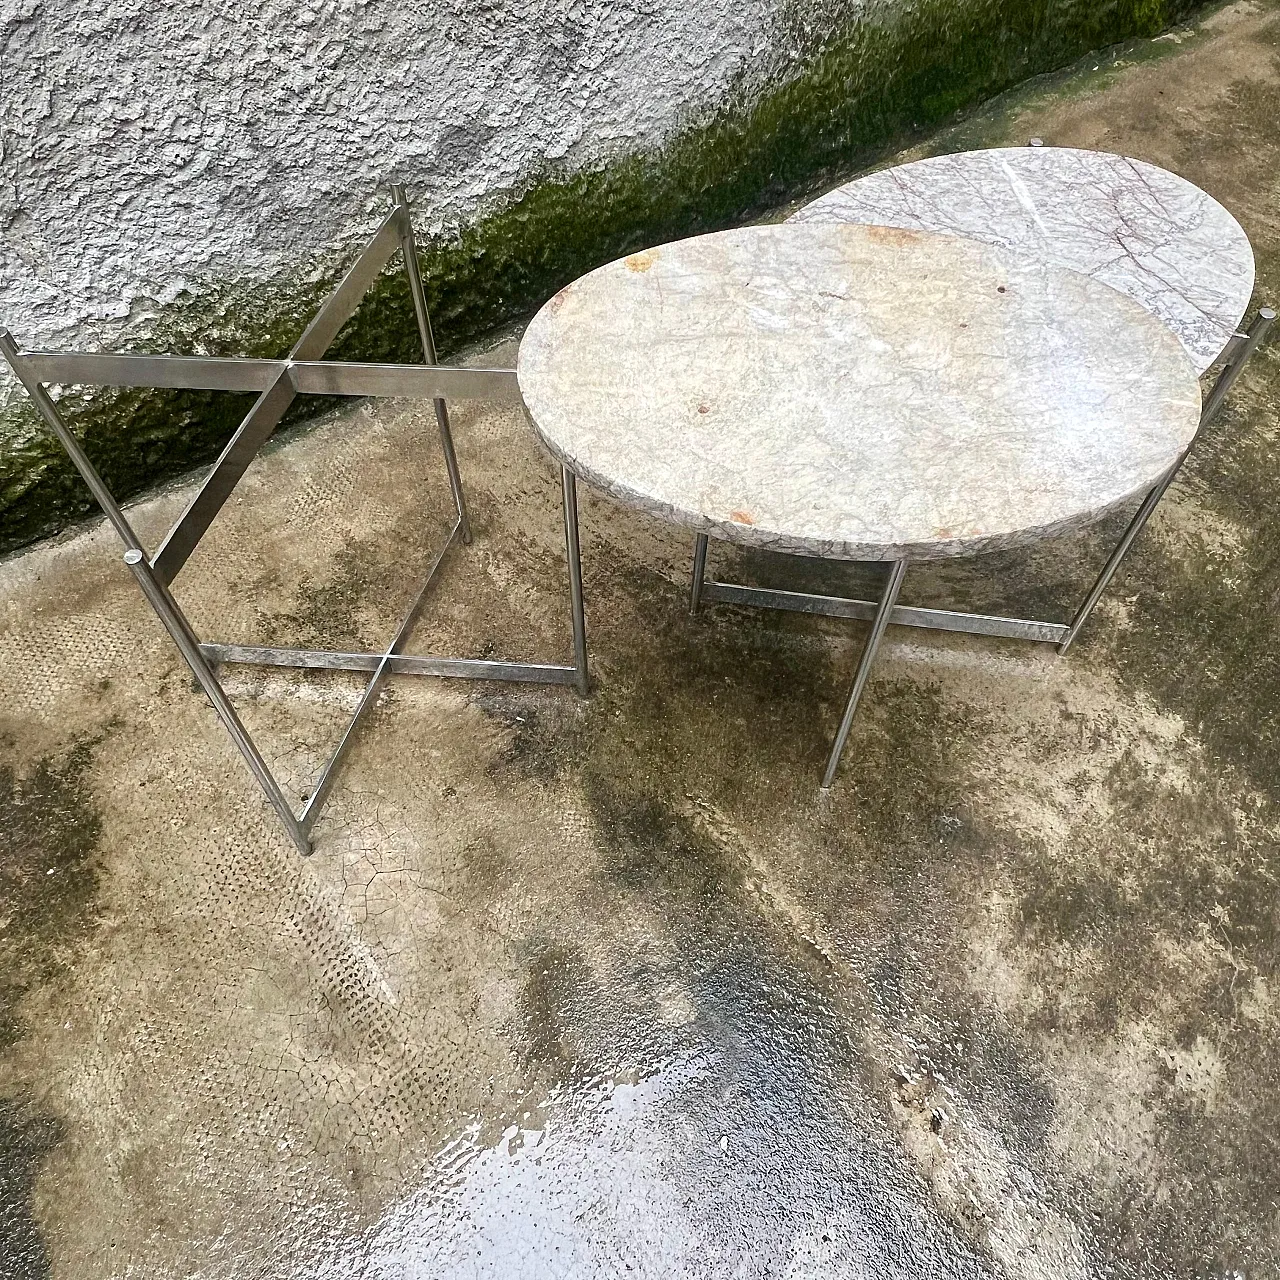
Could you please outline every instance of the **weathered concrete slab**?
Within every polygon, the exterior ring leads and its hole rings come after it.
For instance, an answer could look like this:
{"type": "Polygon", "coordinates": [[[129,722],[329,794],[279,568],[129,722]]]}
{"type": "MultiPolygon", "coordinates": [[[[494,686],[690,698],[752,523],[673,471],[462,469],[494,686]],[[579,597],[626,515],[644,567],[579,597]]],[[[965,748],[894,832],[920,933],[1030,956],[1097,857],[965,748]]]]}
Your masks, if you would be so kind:
{"type": "MultiPolygon", "coordinates": [[[[894,632],[830,800],[815,785],[863,631],[858,625],[712,609],[693,622],[684,614],[685,538],[589,496],[582,521],[597,691],[483,689],[394,680],[330,805],[310,861],[295,857],[99,529],[35,549],[0,568],[0,822],[0,1256],[6,1276],[641,1276],[1266,1275],[1276,1269],[1280,1060],[1276,987],[1280,829],[1280,515],[1275,502],[1280,349],[1262,355],[1152,525],[1096,622],[1067,661],[1016,644],[894,632]]],[[[390,628],[449,510],[431,422],[395,405],[330,420],[259,461],[176,587],[197,622],[226,639],[373,643],[390,628]]],[[[982,137],[1117,148],[1185,174],[1233,210],[1256,244],[1261,289],[1280,293],[1279,10],[1240,4],[1164,59],[1112,73],[1096,94],[1061,85],[1004,104],[982,137]]],[[[568,652],[554,472],[518,415],[460,408],[455,421],[480,538],[451,561],[419,644],[531,658],[568,652]]],[[[1075,597],[1106,545],[1107,533],[921,575],[919,601],[1046,614],[1075,597]]],[[[237,675],[237,703],[299,789],[358,693],[343,678],[237,675]]],[[[829,571],[743,555],[742,574],[780,585],[822,586],[829,571]]],[[[177,490],[148,501],[140,520],[157,532],[184,498],[177,490]]]]}

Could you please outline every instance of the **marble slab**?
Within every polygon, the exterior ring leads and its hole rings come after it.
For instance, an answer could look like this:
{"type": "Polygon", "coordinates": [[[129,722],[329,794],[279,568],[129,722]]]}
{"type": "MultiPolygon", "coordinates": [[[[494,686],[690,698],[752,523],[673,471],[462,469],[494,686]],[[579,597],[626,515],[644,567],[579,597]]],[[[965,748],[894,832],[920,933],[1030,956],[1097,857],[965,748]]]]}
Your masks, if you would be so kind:
{"type": "Polygon", "coordinates": [[[1098,281],[965,238],[873,226],[781,225],[733,230],[665,245],[603,266],[560,291],[535,317],[521,341],[517,375],[531,423],[552,453],[589,483],[622,501],[682,525],[735,541],[798,554],[860,560],[951,556],[1015,545],[1089,521],[1153,484],[1190,442],[1197,428],[1200,396],[1196,373],[1177,339],[1142,306],[1098,281]]]}
{"type": "Polygon", "coordinates": [[[796,213],[789,221],[804,224],[860,223],[953,233],[1032,254],[1045,262],[1090,274],[1143,304],[1177,334],[1200,373],[1209,367],[1222,351],[1248,307],[1254,283],[1254,261],[1250,243],[1237,221],[1223,206],[1185,179],[1151,164],[1113,154],[1068,148],[1023,147],[985,150],[933,157],[873,173],[832,191],[796,213]]]}

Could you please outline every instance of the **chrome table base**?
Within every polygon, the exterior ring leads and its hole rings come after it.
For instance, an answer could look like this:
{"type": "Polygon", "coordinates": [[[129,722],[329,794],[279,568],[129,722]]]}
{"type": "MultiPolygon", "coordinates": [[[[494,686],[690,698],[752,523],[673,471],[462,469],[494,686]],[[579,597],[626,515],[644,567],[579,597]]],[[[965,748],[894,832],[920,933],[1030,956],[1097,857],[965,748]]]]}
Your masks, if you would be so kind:
{"type": "MultiPolygon", "coordinates": [[[[872,622],[872,626],[859,661],[848,700],[825,770],[822,787],[827,790],[833,783],[854,717],[878,649],[890,624],[1055,644],[1060,655],[1067,652],[1190,452],[1189,448],[1147,494],[1070,623],[1065,624],[908,606],[897,603],[908,565],[906,560],[890,562],[890,573],[878,601],[872,601],[756,587],[706,578],[709,535],[698,534],[695,543],[689,612],[696,614],[704,603],[719,602],[872,622]]],[[[1200,429],[1213,419],[1254,350],[1261,344],[1277,313],[1263,306],[1246,332],[1236,334],[1225,350],[1223,367],[1202,409],[1200,429]]]]}
{"type": "Polygon", "coordinates": [[[574,662],[572,666],[409,655],[402,651],[446,553],[458,542],[470,544],[472,534],[449,421],[447,399],[481,399],[521,405],[515,370],[439,366],[424,293],[407,199],[402,187],[393,187],[394,207],[284,360],[20,351],[9,332],[0,328],[0,350],[81,475],[126,548],[124,558],[143,593],[176,644],[299,852],[310,853],[312,830],[359,727],[389,674],[572,685],[583,696],[589,691],[575,477],[569,468],[561,469],[574,662]],[[248,467],[299,394],[431,398],[457,518],[387,649],[379,653],[350,653],[201,642],[169,588],[248,467]],[[258,391],[259,397],[154,555],[149,558],[138,536],[46,389],[46,383],[258,391]],[[218,677],[218,666],[232,663],[366,672],[370,679],[347,729],[297,813],[229,700],[218,677]],[[322,356],[397,251],[404,259],[425,365],[371,364],[323,361],[322,356]]]}

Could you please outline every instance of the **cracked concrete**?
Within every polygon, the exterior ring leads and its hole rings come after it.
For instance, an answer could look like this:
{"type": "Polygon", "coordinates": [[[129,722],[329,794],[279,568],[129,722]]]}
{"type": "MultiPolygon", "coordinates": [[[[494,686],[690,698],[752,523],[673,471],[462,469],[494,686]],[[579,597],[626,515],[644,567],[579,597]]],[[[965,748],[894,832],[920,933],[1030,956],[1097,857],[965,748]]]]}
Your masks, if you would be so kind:
{"type": "MultiPolygon", "coordinates": [[[[594,695],[395,678],[351,757],[306,861],[292,851],[99,526],[35,548],[0,565],[0,808],[9,844],[0,868],[0,1271],[7,1277],[758,1276],[1263,1277],[1280,1271],[1277,876],[1280,872],[1280,520],[1274,502],[1280,346],[1252,366],[1071,657],[1008,642],[892,631],[833,794],[815,786],[863,631],[858,625],[715,609],[687,618],[688,539],[587,493],[582,515],[594,695]]],[[[431,421],[412,405],[362,406],[291,435],[256,464],[175,587],[199,629],[224,640],[368,644],[386,636],[444,531],[449,499],[431,421]]],[[[1280,295],[1280,6],[1239,3],[1147,57],[1034,84],[929,144],[939,148],[1019,137],[1122,150],[1181,172],[1233,209],[1258,249],[1259,298],[1280,295]]],[[[479,537],[452,555],[412,647],[480,656],[563,658],[569,640],[555,472],[518,413],[459,405],[454,419],[479,537]]],[[[921,602],[1060,616],[1087,583],[1114,526],[1023,553],[934,568],[912,587],[921,602]]],[[[348,677],[243,671],[229,681],[235,701],[298,795],[359,694],[348,677]]],[[[859,571],[720,550],[738,572],[761,581],[851,586],[859,571]]],[[[151,539],[184,502],[181,485],[134,508],[151,539]]]]}

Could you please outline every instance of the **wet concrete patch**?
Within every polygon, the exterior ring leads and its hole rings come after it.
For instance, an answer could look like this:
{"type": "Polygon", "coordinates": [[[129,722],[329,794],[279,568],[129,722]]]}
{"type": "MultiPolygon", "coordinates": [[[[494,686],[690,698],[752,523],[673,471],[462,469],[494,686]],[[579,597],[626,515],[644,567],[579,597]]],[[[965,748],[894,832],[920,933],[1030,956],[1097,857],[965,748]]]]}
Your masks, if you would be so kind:
{"type": "Polygon", "coordinates": [[[35,1215],[34,1187],[42,1160],[61,1138],[57,1121],[18,1100],[0,1098],[0,1270],[10,1280],[46,1280],[49,1274],[49,1260],[35,1215]]]}
{"type": "MultiPolygon", "coordinates": [[[[1271,716],[1274,356],[1253,369],[1070,659],[1009,642],[891,632],[835,789],[816,787],[864,627],[718,606],[687,616],[690,540],[584,493],[583,531],[594,694],[394,680],[354,750],[308,861],[295,857],[98,531],[5,565],[0,696],[31,716],[12,726],[10,804],[43,815],[28,862],[65,845],[82,895],[40,910],[65,966],[31,937],[3,1077],[6,1187],[24,1249],[55,1276],[440,1275],[1210,1277],[1267,1275],[1277,1260],[1277,806],[1271,716]]],[[[418,571],[393,549],[430,559],[449,507],[430,419],[393,405],[332,420],[257,463],[178,589],[193,618],[225,640],[374,641],[392,630],[418,571]]],[[[516,415],[461,406],[455,422],[479,538],[450,555],[413,644],[420,651],[563,661],[569,642],[556,474],[516,415]]],[[[1272,8],[1242,5],[1226,34],[1190,41],[1169,116],[1124,73],[1102,95],[1050,99],[1019,119],[1048,140],[1118,146],[1170,138],[1188,150],[1146,154],[1239,201],[1268,280],[1276,226],[1253,157],[1229,154],[1231,114],[1271,100],[1231,79],[1271,75],[1272,8]]],[[[919,601],[1061,618],[1104,554],[1111,527],[1020,555],[938,567],[908,580],[919,601]]],[[[245,672],[231,680],[238,706],[300,790],[359,691],[350,682],[245,672]]],[[[875,591],[875,573],[715,552],[725,575],[827,590],[875,591]]],[[[179,492],[138,510],[159,529],[179,492]]]]}

